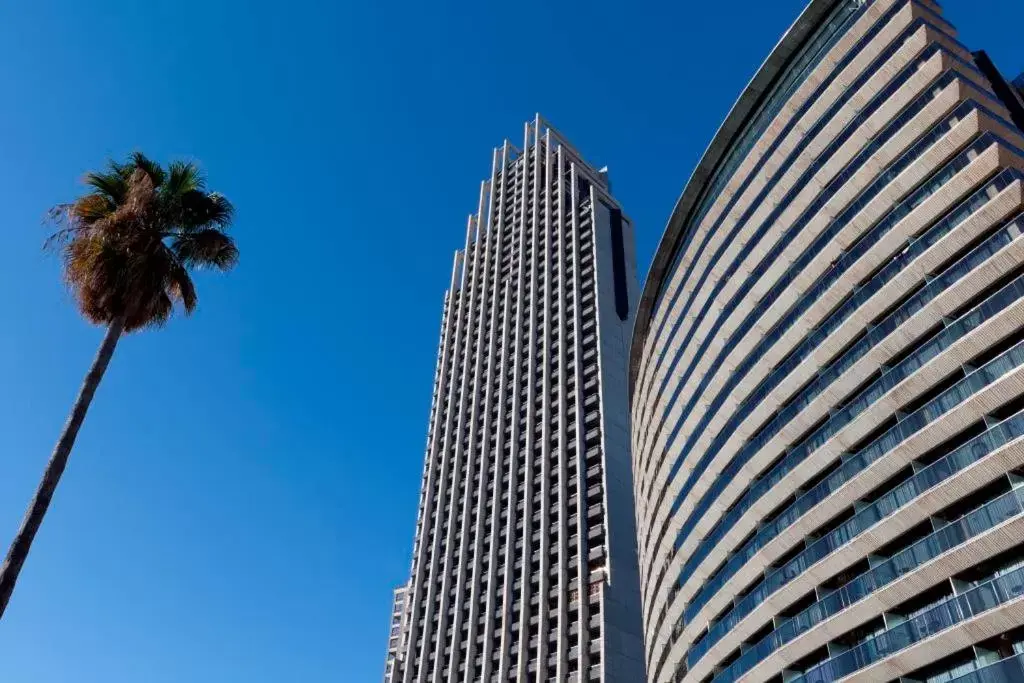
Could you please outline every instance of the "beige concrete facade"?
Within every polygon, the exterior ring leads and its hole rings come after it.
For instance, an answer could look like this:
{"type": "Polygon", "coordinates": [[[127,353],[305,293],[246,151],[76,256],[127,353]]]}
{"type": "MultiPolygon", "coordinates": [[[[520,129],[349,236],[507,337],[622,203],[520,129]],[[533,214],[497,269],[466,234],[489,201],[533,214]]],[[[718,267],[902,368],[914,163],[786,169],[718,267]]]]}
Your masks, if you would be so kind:
{"type": "Polygon", "coordinates": [[[401,629],[389,644],[389,676],[397,683],[529,682],[634,683],[644,677],[627,395],[629,338],[638,297],[632,224],[613,197],[606,174],[590,165],[539,115],[524,125],[521,148],[508,141],[493,151],[491,177],[481,184],[477,209],[468,219],[464,248],[457,252],[445,303],[410,579],[404,594],[401,629]]]}
{"type": "Polygon", "coordinates": [[[1016,595],[1008,594],[1024,550],[1005,529],[1021,530],[1018,516],[983,529],[974,521],[1015,504],[1024,446],[1010,435],[1024,416],[1024,253],[1024,134],[939,7],[928,0],[814,1],[786,35],[736,105],[677,204],[640,300],[630,357],[631,426],[646,664],[650,682],[885,680],[981,667],[1024,641],[1016,595]],[[838,607],[837,601],[907,558],[915,566],[838,607]],[[929,618],[956,606],[962,619],[941,633],[923,633],[929,618]],[[964,613],[982,592],[996,589],[1002,601],[990,614],[964,613]],[[918,556],[963,527],[971,533],[935,557],[918,556]],[[896,638],[907,638],[907,647],[888,651],[896,638]]]}

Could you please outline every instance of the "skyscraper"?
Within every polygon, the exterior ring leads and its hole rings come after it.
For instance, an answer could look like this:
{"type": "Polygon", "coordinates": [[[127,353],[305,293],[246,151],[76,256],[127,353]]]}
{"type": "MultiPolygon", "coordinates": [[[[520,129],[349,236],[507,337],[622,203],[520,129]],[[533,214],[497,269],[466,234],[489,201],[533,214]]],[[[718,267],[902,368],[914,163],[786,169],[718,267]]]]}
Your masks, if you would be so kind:
{"type": "Polygon", "coordinates": [[[464,249],[457,252],[443,308],[440,342],[407,605],[406,645],[399,657],[404,683],[550,681],[629,683],[644,680],[626,394],[628,343],[638,291],[631,225],[612,196],[607,174],[592,167],[539,116],[526,124],[522,149],[507,141],[493,152],[491,177],[482,183],[477,212],[469,218],[464,249]]]}
{"type": "Polygon", "coordinates": [[[931,0],[814,0],[769,56],[722,126],[674,209],[640,301],[631,357],[632,430],[647,663],[652,683],[994,682],[1024,680],[1024,210],[1024,135],[1015,122],[1019,101],[983,54],[971,54],[931,0]]]}

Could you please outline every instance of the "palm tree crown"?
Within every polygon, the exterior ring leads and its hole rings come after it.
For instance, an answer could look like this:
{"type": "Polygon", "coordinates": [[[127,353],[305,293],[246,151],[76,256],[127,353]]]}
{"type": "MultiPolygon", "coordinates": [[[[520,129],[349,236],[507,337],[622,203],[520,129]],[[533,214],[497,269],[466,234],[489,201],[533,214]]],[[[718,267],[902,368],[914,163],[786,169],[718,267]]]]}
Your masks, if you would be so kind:
{"type": "Polygon", "coordinates": [[[0,567],[0,619],[5,612],[19,576],[69,460],[71,450],[122,333],[166,323],[177,300],[188,314],[196,307],[197,296],[188,270],[199,266],[228,270],[238,261],[238,250],[226,231],[233,217],[233,207],[222,195],[206,190],[204,177],[193,163],[173,162],[165,169],[137,152],[124,163],[110,162],[105,171],[86,174],[85,181],[90,190],[74,202],[52,208],[50,217],[61,227],[48,243],[62,250],[64,276],[84,317],[107,328],[103,338],[23,520],[0,567]]]}
{"type": "Polygon", "coordinates": [[[55,207],[50,215],[62,227],[49,241],[62,250],[64,275],[83,315],[94,323],[106,325],[122,320],[125,332],[163,324],[170,316],[177,300],[188,314],[193,311],[198,300],[189,268],[211,267],[227,271],[237,263],[238,251],[227,231],[233,216],[233,207],[224,196],[206,190],[205,179],[196,165],[190,162],[171,162],[166,169],[137,152],[124,163],[110,162],[104,171],[87,173],[84,180],[90,191],[73,202],[55,207]]]}

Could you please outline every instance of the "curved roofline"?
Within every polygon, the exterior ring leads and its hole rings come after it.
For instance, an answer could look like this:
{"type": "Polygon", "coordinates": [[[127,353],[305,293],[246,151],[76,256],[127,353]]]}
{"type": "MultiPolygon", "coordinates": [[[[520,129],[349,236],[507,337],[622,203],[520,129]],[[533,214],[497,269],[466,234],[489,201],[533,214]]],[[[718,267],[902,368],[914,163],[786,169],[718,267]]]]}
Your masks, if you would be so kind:
{"type": "Polygon", "coordinates": [[[780,40],[743,91],[709,145],[675,205],[650,267],[637,309],[631,343],[629,389],[632,396],[639,369],[640,357],[649,329],[653,308],[677,245],[685,237],[684,228],[718,167],[756,113],[765,95],[769,93],[793,56],[798,51],[828,13],[843,0],[812,0],[780,40]]]}

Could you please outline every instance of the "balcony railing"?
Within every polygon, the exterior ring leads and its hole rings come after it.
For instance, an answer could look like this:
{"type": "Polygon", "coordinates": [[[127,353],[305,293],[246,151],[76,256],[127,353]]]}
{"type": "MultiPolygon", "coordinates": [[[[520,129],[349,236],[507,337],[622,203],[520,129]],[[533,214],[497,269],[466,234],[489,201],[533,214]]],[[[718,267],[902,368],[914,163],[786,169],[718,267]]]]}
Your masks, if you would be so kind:
{"type": "Polygon", "coordinates": [[[872,638],[814,667],[797,678],[790,683],[830,683],[871,665],[938,633],[974,617],[1018,599],[1024,594],[1024,569],[1017,569],[944,601],[935,607],[872,638]]]}

